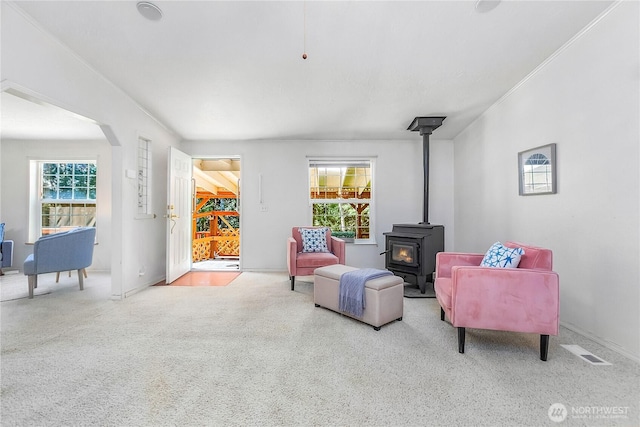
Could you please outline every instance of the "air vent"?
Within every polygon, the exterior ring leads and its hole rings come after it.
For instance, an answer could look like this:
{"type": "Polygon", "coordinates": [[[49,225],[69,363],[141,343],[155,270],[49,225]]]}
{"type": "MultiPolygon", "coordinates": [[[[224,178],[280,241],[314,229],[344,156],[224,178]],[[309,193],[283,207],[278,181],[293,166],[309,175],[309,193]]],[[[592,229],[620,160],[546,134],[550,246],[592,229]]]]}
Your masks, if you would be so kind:
{"type": "Polygon", "coordinates": [[[583,360],[593,365],[601,365],[599,366],[611,365],[611,363],[607,362],[595,355],[581,347],[577,345],[561,345],[563,347],[583,360]]]}

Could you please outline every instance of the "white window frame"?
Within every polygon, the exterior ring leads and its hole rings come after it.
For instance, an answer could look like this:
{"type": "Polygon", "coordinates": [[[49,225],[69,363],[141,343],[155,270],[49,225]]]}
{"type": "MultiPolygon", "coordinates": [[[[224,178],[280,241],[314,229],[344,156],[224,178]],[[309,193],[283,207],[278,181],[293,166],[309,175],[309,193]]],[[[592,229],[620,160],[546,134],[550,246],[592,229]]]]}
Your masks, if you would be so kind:
{"type": "Polygon", "coordinates": [[[137,196],[136,219],[143,219],[154,218],[152,207],[152,141],[142,136],[138,136],[137,157],[137,171],[136,175],[137,191],[137,196]]]}
{"type": "Polygon", "coordinates": [[[307,191],[309,207],[309,223],[313,224],[313,204],[341,203],[346,204],[356,204],[369,203],[369,238],[353,238],[353,244],[376,244],[375,233],[375,190],[376,186],[375,181],[375,165],[376,157],[372,156],[361,156],[355,157],[343,156],[337,157],[315,156],[307,156],[307,166],[306,171],[308,180],[307,191]],[[310,170],[313,165],[320,164],[327,164],[338,165],[343,164],[346,166],[364,162],[369,163],[371,175],[371,190],[369,199],[320,199],[311,197],[312,182],[311,181],[310,170]]]}
{"type": "MultiPolygon", "coordinates": [[[[95,216],[96,222],[98,215],[98,189],[96,184],[96,199],[50,199],[52,198],[45,199],[42,191],[44,174],[43,165],[47,163],[69,163],[73,164],[78,163],[87,163],[94,164],[96,168],[96,181],[98,176],[97,172],[98,164],[98,159],[71,159],[67,158],[61,159],[53,159],[49,158],[45,159],[30,160],[30,182],[32,182],[29,200],[30,200],[29,241],[33,242],[42,236],[43,225],[42,218],[42,214],[43,204],[69,204],[80,203],[95,206],[95,216]]],[[[97,228],[95,224],[92,226],[97,228]]]]}

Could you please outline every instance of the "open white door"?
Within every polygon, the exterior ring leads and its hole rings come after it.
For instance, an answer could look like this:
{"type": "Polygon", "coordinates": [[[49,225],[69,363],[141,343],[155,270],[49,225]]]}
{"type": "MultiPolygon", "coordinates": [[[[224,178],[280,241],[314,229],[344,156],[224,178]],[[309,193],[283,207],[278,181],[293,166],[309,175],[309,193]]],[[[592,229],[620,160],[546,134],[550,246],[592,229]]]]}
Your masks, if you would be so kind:
{"type": "Polygon", "coordinates": [[[168,174],[169,178],[168,185],[167,210],[167,253],[166,284],[170,283],[191,270],[191,250],[192,196],[191,189],[192,161],[191,157],[170,146],[168,158],[168,174]]]}

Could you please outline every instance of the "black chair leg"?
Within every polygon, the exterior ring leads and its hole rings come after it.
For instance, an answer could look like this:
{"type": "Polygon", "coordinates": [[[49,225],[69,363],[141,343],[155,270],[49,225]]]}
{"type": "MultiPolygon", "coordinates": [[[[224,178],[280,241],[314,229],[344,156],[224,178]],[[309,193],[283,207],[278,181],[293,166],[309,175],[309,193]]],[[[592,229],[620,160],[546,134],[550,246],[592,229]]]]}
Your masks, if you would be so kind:
{"type": "Polygon", "coordinates": [[[540,335],[540,359],[543,361],[547,361],[548,354],[549,340],[549,335],[540,335]]]}
{"type": "Polygon", "coordinates": [[[291,291],[294,291],[295,276],[290,276],[291,282],[291,291]]]}
{"type": "Polygon", "coordinates": [[[445,319],[445,313],[442,307],[441,308],[441,321],[444,321],[445,319]]]}
{"type": "Polygon", "coordinates": [[[464,353],[465,337],[465,328],[463,327],[458,327],[458,347],[459,353],[464,353]]]}

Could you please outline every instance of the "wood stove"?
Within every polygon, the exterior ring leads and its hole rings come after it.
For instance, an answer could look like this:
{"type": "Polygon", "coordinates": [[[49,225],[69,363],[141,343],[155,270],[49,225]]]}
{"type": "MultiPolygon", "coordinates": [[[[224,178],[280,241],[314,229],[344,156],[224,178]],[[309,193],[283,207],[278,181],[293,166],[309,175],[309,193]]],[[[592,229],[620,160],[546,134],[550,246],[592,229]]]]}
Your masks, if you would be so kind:
{"type": "Polygon", "coordinates": [[[385,268],[404,279],[407,283],[416,285],[423,296],[434,297],[435,293],[433,289],[432,276],[435,269],[435,254],[444,250],[444,226],[420,223],[418,224],[394,224],[391,232],[383,233],[385,237],[385,268]]]}
{"type": "Polygon", "coordinates": [[[383,233],[385,237],[385,253],[385,265],[386,269],[403,278],[405,282],[419,289],[420,296],[405,285],[405,297],[435,297],[432,278],[435,271],[435,261],[436,253],[444,251],[444,227],[440,225],[431,225],[428,220],[429,206],[429,137],[434,130],[441,126],[446,117],[438,116],[436,117],[416,117],[409,126],[408,131],[419,131],[423,138],[423,181],[424,185],[423,204],[423,221],[417,224],[394,224],[391,232],[383,233]]]}

